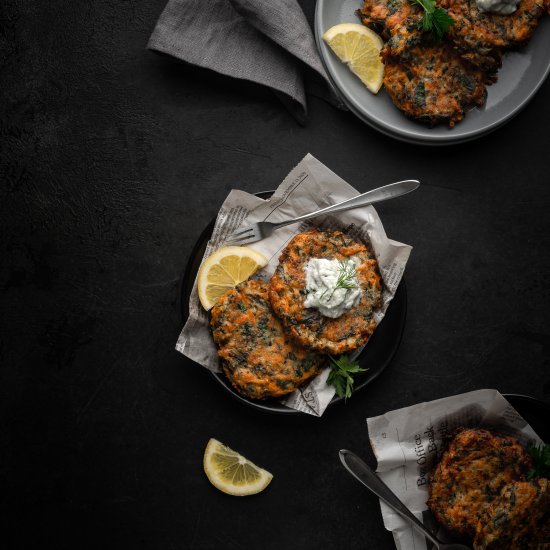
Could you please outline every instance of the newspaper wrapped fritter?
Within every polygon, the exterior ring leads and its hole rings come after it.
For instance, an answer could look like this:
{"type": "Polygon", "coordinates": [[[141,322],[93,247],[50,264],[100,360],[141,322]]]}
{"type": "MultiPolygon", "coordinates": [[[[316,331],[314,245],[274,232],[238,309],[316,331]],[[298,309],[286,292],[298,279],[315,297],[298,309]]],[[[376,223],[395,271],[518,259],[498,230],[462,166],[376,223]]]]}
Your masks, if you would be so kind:
{"type": "Polygon", "coordinates": [[[375,309],[381,307],[382,293],[382,284],[377,262],[372,253],[365,244],[356,241],[340,231],[324,231],[315,230],[299,234],[292,239],[279,257],[279,264],[270,282],[270,300],[276,315],[280,318],[287,331],[303,346],[326,354],[339,355],[361,347],[367,342],[377,325],[373,315],[375,309]],[[353,257],[357,261],[356,276],[362,293],[357,304],[337,318],[324,317],[316,308],[307,308],[304,303],[306,296],[306,280],[305,269],[309,260],[315,258],[323,258],[331,260],[345,260],[353,257]]]}
{"type": "Polygon", "coordinates": [[[480,519],[499,496],[502,490],[511,483],[525,480],[533,462],[523,447],[514,437],[497,435],[486,429],[463,429],[456,434],[433,471],[430,480],[428,506],[438,521],[451,532],[469,541],[473,540],[479,530],[478,525],[480,519]]]}
{"type": "Polygon", "coordinates": [[[532,481],[520,481],[511,483],[505,486],[500,493],[492,502],[479,519],[473,546],[474,550],[521,550],[550,548],[550,483],[548,479],[540,478],[532,481]]]}
{"type": "Polygon", "coordinates": [[[240,394],[253,399],[265,399],[271,397],[279,397],[290,393],[320,372],[326,358],[318,354],[303,348],[285,334],[282,324],[273,313],[268,296],[268,284],[260,281],[248,280],[222,295],[211,311],[211,327],[214,340],[218,347],[218,354],[221,359],[224,372],[235,388],[240,394]]]}

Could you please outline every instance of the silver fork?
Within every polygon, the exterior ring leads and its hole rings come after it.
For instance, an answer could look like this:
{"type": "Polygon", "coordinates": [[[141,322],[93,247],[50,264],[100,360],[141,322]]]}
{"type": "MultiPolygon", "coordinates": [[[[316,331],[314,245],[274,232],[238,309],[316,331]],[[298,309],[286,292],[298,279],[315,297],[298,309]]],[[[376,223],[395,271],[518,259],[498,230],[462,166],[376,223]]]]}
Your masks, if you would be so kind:
{"type": "Polygon", "coordinates": [[[352,198],[319,210],[292,219],[274,223],[270,222],[260,222],[254,223],[229,235],[223,245],[244,245],[252,243],[268,237],[274,230],[287,225],[303,221],[323,215],[344,211],[368,205],[390,199],[412,192],[419,187],[420,182],[416,180],[404,180],[377,188],[352,198]]]}

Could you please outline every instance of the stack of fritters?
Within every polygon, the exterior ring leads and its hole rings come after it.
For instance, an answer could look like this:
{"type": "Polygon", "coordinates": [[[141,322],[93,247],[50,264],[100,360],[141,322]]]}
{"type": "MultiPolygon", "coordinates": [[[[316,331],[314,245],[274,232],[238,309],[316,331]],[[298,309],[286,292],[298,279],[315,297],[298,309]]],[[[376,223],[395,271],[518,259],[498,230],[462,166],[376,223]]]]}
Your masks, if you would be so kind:
{"type": "Polygon", "coordinates": [[[462,429],[457,432],[431,475],[428,505],[438,522],[460,538],[473,544],[475,550],[493,549],[506,550],[536,549],[538,544],[550,543],[550,490],[547,479],[527,480],[527,475],[532,467],[532,461],[522,445],[513,437],[499,435],[484,429],[462,429]]]}
{"type": "Polygon", "coordinates": [[[501,64],[501,56],[504,51],[521,46],[530,39],[545,11],[550,11],[550,0],[521,0],[517,10],[511,15],[499,15],[481,12],[477,6],[475,0],[436,0],[438,7],[445,8],[455,22],[446,33],[442,43],[437,43],[429,33],[418,28],[424,12],[420,6],[407,0],[364,0],[363,6],[357,13],[363,23],[381,34],[386,41],[381,54],[385,64],[384,84],[395,105],[408,116],[432,125],[446,121],[451,128],[471,107],[483,105],[487,96],[485,86],[496,81],[496,73],[501,64]]]}
{"type": "Polygon", "coordinates": [[[357,242],[339,231],[323,231],[315,230],[299,234],[291,240],[279,258],[280,263],[270,283],[250,280],[225,293],[211,310],[211,328],[225,374],[240,394],[255,399],[278,397],[290,393],[320,372],[321,367],[326,364],[326,354],[339,355],[366,344],[376,325],[372,312],[381,305],[381,280],[376,260],[365,244],[357,242]],[[323,317],[317,309],[304,307],[306,292],[305,267],[310,258],[343,259],[352,257],[361,260],[355,272],[362,292],[360,303],[336,319],[323,317]]]}

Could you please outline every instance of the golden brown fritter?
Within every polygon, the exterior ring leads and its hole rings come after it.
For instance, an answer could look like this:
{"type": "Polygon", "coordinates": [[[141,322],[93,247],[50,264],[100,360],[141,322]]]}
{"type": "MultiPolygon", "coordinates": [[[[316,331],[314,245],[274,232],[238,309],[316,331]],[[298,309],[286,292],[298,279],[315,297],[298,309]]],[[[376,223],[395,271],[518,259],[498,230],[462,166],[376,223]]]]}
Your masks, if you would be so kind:
{"type": "Polygon", "coordinates": [[[436,0],[437,6],[446,9],[455,22],[445,34],[443,44],[437,44],[429,32],[421,30],[420,25],[424,12],[420,6],[408,0],[364,0],[362,7],[356,12],[363,24],[380,33],[385,41],[381,54],[386,66],[386,75],[384,83],[394,103],[408,116],[432,124],[448,120],[451,127],[464,116],[464,112],[473,106],[480,106],[485,102],[486,94],[481,88],[496,81],[496,74],[501,65],[502,52],[523,45],[531,38],[543,14],[550,11],[550,0],[521,0],[516,11],[508,16],[481,12],[473,0],[436,0]],[[432,88],[426,103],[424,90],[428,87],[432,88]],[[441,76],[444,84],[439,91],[437,83],[441,76]],[[430,64],[432,68],[423,69],[424,65],[430,64]]]}
{"type": "Polygon", "coordinates": [[[499,60],[501,51],[518,47],[526,43],[532,36],[542,16],[546,11],[545,0],[521,0],[516,11],[508,15],[501,15],[482,12],[477,6],[475,0],[437,0],[438,6],[447,9],[450,16],[455,20],[455,24],[450,28],[446,36],[447,40],[451,41],[464,58],[487,70],[499,68],[501,62],[491,67],[491,58],[499,60]]]}
{"type": "Polygon", "coordinates": [[[376,327],[372,312],[381,305],[381,297],[382,285],[377,262],[372,253],[365,245],[352,239],[340,231],[325,231],[314,230],[296,235],[281,254],[278,267],[270,282],[270,300],[276,315],[281,319],[287,331],[302,345],[326,354],[339,355],[355,349],[365,344],[376,327]],[[357,258],[360,262],[356,270],[356,275],[362,291],[359,303],[337,318],[323,317],[316,308],[305,308],[306,286],[305,266],[311,258],[319,258],[344,260],[352,257],[357,258]]]}
{"type": "Polygon", "coordinates": [[[483,105],[486,98],[485,77],[483,72],[462,60],[450,47],[443,45],[436,46],[419,46],[407,51],[400,59],[388,58],[385,66],[384,85],[393,102],[405,115],[431,125],[446,121],[450,127],[462,119],[469,108],[483,105]]]}
{"type": "Polygon", "coordinates": [[[274,314],[269,302],[267,283],[253,280],[248,280],[222,295],[211,311],[211,327],[214,340],[218,347],[218,354],[221,359],[224,372],[235,388],[240,394],[253,399],[265,399],[271,397],[279,397],[292,392],[319,372],[325,361],[325,357],[304,349],[293,341],[286,335],[280,322],[274,314]]]}
{"type": "MultiPolygon", "coordinates": [[[[397,58],[406,55],[407,51],[414,47],[424,45],[438,45],[432,39],[431,33],[423,31],[418,27],[424,13],[421,7],[406,0],[365,0],[362,8],[358,10],[358,14],[364,24],[382,33],[386,41],[382,51],[382,56],[386,62],[391,57],[397,58]]],[[[465,37],[468,37],[473,24],[469,23],[468,12],[465,9],[446,33],[444,42],[450,44],[459,52],[462,58],[487,73],[486,78],[487,84],[496,81],[496,72],[501,65],[501,46],[477,43],[471,39],[469,45],[465,45],[465,37]]],[[[438,0],[438,5],[443,8],[442,2],[450,2],[454,0],[438,0]]],[[[465,4],[470,0],[460,0],[465,4]]],[[[523,0],[529,2],[542,0],[523,0]]]]}
{"type": "Polygon", "coordinates": [[[459,431],[449,445],[432,473],[430,481],[428,506],[438,522],[457,535],[472,541],[478,530],[478,522],[506,486],[513,482],[525,480],[532,463],[524,448],[515,438],[508,436],[501,436],[484,429],[464,429],[459,431]]]}
{"type": "Polygon", "coordinates": [[[364,0],[362,7],[356,12],[362,23],[381,35],[385,42],[382,52],[382,56],[385,61],[390,57],[399,57],[409,49],[423,43],[423,34],[418,25],[422,17],[423,11],[421,7],[406,0],[364,0]]]}
{"type": "MultiPolygon", "coordinates": [[[[482,12],[477,6],[475,0],[437,0],[437,6],[446,9],[455,22],[446,33],[445,41],[453,44],[462,57],[489,74],[494,74],[501,65],[501,52],[522,45],[531,38],[542,16],[548,8],[547,0],[521,0],[516,11],[508,16],[482,12]]],[[[383,58],[400,57],[409,49],[418,45],[430,38],[429,34],[419,30],[419,23],[423,15],[423,9],[409,0],[365,0],[362,8],[357,12],[363,23],[381,33],[387,41],[383,50],[383,58]]]]}
{"type": "Polygon", "coordinates": [[[473,546],[475,550],[520,550],[550,548],[550,483],[548,479],[541,478],[533,481],[520,481],[511,483],[505,486],[501,492],[492,502],[479,519],[473,546]]]}

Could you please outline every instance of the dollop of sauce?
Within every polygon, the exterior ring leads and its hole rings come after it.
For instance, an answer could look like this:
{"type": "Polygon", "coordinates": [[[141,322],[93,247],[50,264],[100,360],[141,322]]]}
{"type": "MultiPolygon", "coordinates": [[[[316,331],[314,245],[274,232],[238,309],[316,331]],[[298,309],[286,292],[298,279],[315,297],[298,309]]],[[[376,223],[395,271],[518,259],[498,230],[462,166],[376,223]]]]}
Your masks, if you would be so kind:
{"type": "Polygon", "coordinates": [[[356,275],[356,269],[360,262],[352,257],[345,260],[332,260],[321,258],[311,258],[305,266],[306,284],[307,295],[304,304],[306,308],[317,308],[322,315],[331,318],[337,318],[360,302],[361,290],[356,275]]]}
{"type": "Polygon", "coordinates": [[[517,7],[521,0],[476,0],[476,4],[480,11],[503,15],[507,15],[511,14],[516,11],[517,7]]]}

